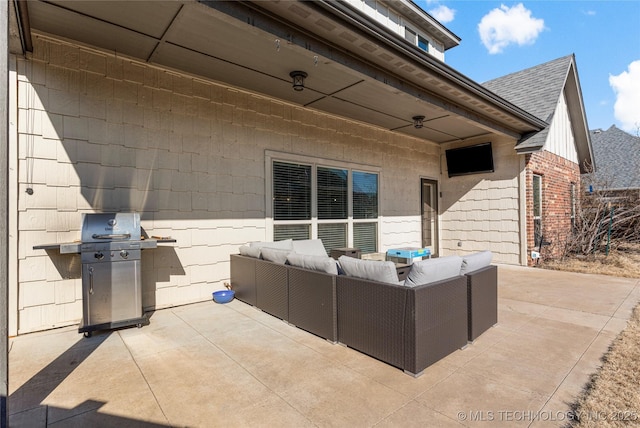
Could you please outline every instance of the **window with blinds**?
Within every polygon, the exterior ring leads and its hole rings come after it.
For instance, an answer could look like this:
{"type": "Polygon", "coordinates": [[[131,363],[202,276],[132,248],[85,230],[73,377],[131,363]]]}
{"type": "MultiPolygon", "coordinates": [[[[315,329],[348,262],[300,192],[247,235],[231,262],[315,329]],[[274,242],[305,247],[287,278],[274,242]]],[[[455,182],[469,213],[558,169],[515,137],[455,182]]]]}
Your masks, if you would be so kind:
{"type": "Polygon", "coordinates": [[[357,247],[364,253],[376,252],[378,245],[378,200],[379,174],[370,172],[358,171],[348,168],[330,167],[309,162],[309,164],[283,161],[273,161],[272,166],[273,228],[274,240],[318,238],[322,240],[328,253],[334,248],[357,247]]]}

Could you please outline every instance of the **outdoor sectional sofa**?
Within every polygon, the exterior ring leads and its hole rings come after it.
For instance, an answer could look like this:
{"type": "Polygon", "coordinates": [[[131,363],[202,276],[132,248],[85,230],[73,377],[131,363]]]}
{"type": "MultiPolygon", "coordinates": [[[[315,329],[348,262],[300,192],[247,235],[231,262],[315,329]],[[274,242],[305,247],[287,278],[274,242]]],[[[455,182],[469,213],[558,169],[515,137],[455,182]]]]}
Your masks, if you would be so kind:
{"type": "Polygon", "coordinates": [[[492,253],[484,252],[465,257],[449,256],[414,263],[406,284],[398,282],[394,263],[359,260],[343,256],[338,261],[328,258],[320,240],[269,242],[241,248],[240,254],[231,254],[231,284],[237,298],[289,323],[334,343],[338,342],[399,368],[417,377],[425,368],[477,338],[480,334],[497,322],[497,267],[490,264],[492,253]]]}

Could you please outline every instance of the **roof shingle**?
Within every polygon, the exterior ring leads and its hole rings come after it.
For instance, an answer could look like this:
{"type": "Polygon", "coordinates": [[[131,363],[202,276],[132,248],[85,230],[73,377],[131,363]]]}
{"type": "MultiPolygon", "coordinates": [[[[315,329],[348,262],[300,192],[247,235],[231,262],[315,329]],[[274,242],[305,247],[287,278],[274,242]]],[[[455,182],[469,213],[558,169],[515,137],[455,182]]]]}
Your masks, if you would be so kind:
{"type": "Polygon", "coordinates": [[[597,186],[610,189],[640,189],[640,137],[631,135],[613,125],[606,131],[599,129],[589,131],[597,168],[595,175],[597,186]]]}
{"type": "MultiPolygon", "coordinates": [[[[527,111],[542,120],[551,123],[559,99],[562,94],[570,67],[574,61],[574,55],[569,55],[483,83],[482,85],[506,100],[527,111]]],[[[517,144],[517,149],[541,149],[547,138],[549,127],[522,140],[517,144]]]]}

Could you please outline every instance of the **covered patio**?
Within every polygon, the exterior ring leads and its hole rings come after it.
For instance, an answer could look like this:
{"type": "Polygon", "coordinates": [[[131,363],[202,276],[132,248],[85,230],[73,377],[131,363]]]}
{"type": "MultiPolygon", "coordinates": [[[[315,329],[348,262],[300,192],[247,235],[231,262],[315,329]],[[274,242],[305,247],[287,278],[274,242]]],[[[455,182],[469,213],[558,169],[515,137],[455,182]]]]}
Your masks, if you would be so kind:
{"type": "Polygon", "coordinates": [[[640,280],[501,265],[499,269],[499,324],[467,346],[426,369],[423,375],[417,378],[344,346],[334,345],[238,301],[223,305],[205,302],[153,312],[150,326],[99,333],[85,340],[73,326],[10,339],[9,421],[12,427],[79,426],[363,426],[561,426],[567,422],[569,407],[597,368],[610,343],[624,327],[640,297],[640,280]]]}

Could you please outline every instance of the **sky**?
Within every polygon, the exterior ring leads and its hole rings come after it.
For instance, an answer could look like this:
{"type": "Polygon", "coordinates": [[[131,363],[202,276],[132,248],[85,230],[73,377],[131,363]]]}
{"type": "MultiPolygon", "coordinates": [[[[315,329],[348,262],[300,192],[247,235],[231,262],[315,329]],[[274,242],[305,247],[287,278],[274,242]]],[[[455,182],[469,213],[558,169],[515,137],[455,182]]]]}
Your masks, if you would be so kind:
{"type": "Polygon", "coordinates": [[[460,45],[445,52],[445,62],[459,72],[480,83],[559,58],[571,54],[575,55],[577,67],[589,129],[607,129],[613,125],[634,135],[640,135],[640,0],[539,0],[517,1],[459,0],[413,0],[461,39],[460,45]]]}

